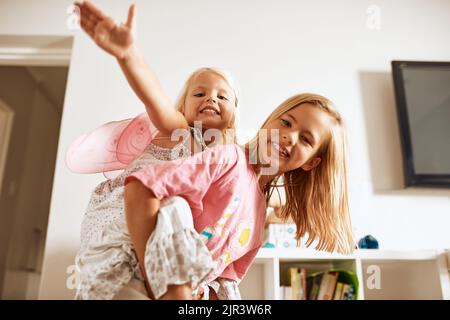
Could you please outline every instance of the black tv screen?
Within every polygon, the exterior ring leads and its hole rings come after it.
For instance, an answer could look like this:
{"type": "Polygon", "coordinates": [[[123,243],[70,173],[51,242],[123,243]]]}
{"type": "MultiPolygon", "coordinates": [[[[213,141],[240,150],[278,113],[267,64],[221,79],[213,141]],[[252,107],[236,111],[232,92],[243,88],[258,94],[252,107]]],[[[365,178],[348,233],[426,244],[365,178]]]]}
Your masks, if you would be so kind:
{"type": "Polygon", "coordinates": [[[405,182],[406,186],[425,186],[450,188],[450,62],[392,61],[392,69],[396,100],[397,111],[402,147],[405,182]]]}

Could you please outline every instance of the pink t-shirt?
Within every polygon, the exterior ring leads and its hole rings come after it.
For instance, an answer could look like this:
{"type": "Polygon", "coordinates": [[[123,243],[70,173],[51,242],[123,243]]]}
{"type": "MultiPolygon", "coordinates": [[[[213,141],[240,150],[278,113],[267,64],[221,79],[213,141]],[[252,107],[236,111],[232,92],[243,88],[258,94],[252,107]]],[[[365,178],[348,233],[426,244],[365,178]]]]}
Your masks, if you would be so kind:
{"type": "Polygon", "coordinates": [[[157,198],[161,199],[171,196],[181,196],[189,203],[193,215],[194,227],[205,239],[207,246],[216,262],[220,262],[216,272],[209,277],[211,281],[218,277],[226,278],[240,282],[243,278],[263,242],[263,234],[266,211],[265,198],[259,187],[254,171],[247,162],[244,152],[240,146],[234,145],[220,145],[206,150],[193,156],[172,161],[154,164],[133,174],[126,179],[126,183],[137,178],[154,193],[157,198]]]}

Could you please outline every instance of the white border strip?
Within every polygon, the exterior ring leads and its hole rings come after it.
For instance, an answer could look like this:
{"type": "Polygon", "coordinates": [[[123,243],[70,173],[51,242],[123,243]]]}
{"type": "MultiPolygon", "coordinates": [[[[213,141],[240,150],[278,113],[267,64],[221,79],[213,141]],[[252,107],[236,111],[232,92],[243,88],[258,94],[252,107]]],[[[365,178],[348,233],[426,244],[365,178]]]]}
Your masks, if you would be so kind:
{"type": "Polygon", "coordinates": [[[50,48],[40,49],[28,47],[12,48],[14,47],[0,47],[0,65],[24,65],[31,66],[29,65],[50,66],[69,66],[71,55],[71,49],[59,48],[52,49],[50,48]]]}

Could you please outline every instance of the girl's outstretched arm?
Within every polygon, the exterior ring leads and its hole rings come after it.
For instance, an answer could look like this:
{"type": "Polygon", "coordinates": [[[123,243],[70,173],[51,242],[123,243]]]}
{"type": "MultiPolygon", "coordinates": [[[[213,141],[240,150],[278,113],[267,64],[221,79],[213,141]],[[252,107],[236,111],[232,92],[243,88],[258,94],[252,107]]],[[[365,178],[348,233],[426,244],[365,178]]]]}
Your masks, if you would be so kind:
{"type": "Polygon", "coordinates": [[[165,94],[155,74],[145,62],[135,43],[135,6],[133,3],[129,9],[127,21],[125,24],[117,24],[114,20],[99,9],[95,5],[88,1],[84,1],[81,3],[74,3],[80,8],[80,26],[95,42],[98,46],[116,58],[131,87],[139,98],[144,104],[150,119],[160,132],[170,135],[176,128],[186,128],[188,124],[182,113],[174,109],[169,99],[165,94]]]}
{"type": "Polygon", "coordinates": [[[134,45],[123,59],[118,59],[119,64],[129,83],[137,95],[144,104],[151,121],[159,131],[166,135],[170,135],[175,129],[182,128],[187,128],[188,124],[183,114],[174,108],[168,97],[165,95],[157,77],[151,69],[145,62],[141,54],[134,45]]]}

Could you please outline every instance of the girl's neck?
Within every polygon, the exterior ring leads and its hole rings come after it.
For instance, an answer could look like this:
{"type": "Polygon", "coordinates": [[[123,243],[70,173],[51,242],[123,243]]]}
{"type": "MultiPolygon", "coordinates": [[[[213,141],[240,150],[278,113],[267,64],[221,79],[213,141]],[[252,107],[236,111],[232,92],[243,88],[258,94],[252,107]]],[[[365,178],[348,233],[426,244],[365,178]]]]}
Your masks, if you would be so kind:
{"type": "Polygon", "coordinates": [[[261,164],[259,161],[259,157],[256,157],[256,163],[251,163],[250,160],[250,154],[249,145],[248,143],[243,146],[245,153],[247,162],[255,173],[259,186],[261,190],[265,190],[266,186],[273,181],[276,176],[274,175],[263,175],[261,172],[261,164]]]}
{"type": "MultiPolygon", "coordinates": [[[[221,131],[221,135],[219,137],[217,136],[212,136],[215,138],[209,138],[208,141],[203,140],[206,146],[215,145],[220,145],[225,144],[224,137],[224,133],[225,132],[221,131]]],[[[208,128],[203,128],[202,126],[202,135],[203,139],[205,136],[205,132],[210,129],[208,128]]],[[[220,129],[215,129],[218,130],[220,129]]]]}

